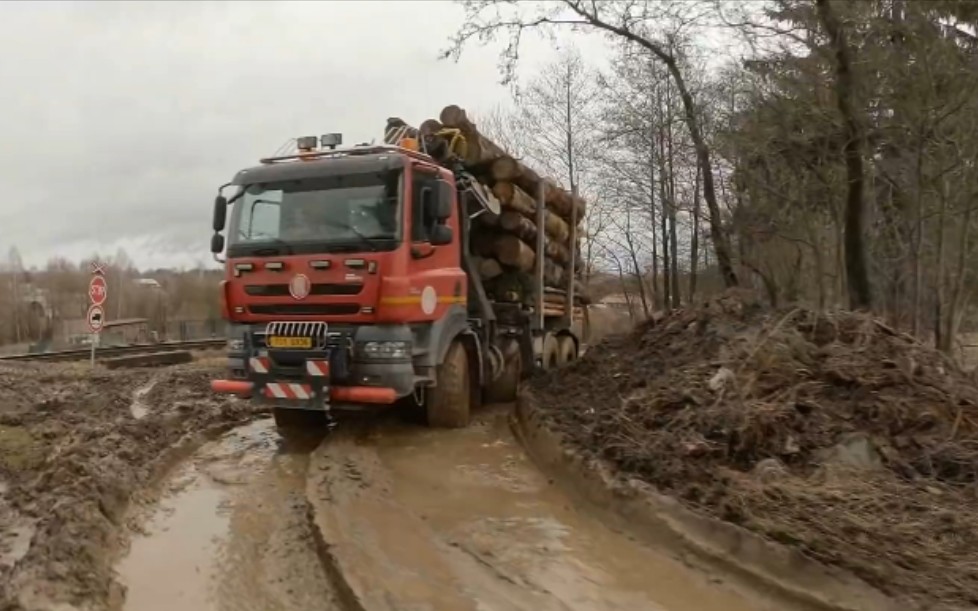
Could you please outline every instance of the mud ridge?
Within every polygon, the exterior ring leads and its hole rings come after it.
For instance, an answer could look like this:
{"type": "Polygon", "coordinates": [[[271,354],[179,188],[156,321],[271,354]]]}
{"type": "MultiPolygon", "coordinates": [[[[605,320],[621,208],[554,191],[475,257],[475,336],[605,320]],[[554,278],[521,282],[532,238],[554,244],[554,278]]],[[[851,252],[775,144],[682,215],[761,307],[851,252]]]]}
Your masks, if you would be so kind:
{"type": "MultiPolygon", "coordinates": [[[[28,549],[14,564],[0,572],[0,608],[14,610],[54,609],[115,609],[122,605],[125,589],[114,577],[112,564],[129,543],[132,512],[138,504],[151,502],[155,488],[172,468],[204,442],[255,417],[246,405],[213,398],[205,382],[214,372],[196,366],[160,371],[151,411],[136,419],[130,411],[134,388],[141,388],[152,375],[145,371],[107,371],[74,365],[37,367],[0,367],[0,477],[7,483],[3,498],[21,515],[35,523],[28,549]]],[[[0,534],[11,525],[0,523],[0,534]]]]}
{"type": "Polygon", "coordinates": [[[531,392],[523,392],[510,420],[514,432],[528,454],[538,467],[575,495],[622,522],[624,528],[647,543],[669,547],[689,553],[722,573],[738,577],[747,586],[781,598],[795,607],[811,611],[898,611],[906,608],[851,574],[807,558],[799,550],[775,543],[736,525],[695,512],[671,497],[662,494],[646,483],[635,479],[616,478],[610,466],[596,459],[586,457],[565,442],[564,436],[551,428],[531,392]]]}
{"type": "Polygon", "coordinates": [[[367,611],[366,607],[354,590],[351,584],[346,580],[338,559],[332,551],[331,545],[324,538],[322,532],[316,522],[316,515],[314,507],[307,499],[303,499],[304,509],[303,514],[312,533],[313,543],[316,552],[326,573],[327,577],[334,588],[340,603],[348,611],[367,611]]]}

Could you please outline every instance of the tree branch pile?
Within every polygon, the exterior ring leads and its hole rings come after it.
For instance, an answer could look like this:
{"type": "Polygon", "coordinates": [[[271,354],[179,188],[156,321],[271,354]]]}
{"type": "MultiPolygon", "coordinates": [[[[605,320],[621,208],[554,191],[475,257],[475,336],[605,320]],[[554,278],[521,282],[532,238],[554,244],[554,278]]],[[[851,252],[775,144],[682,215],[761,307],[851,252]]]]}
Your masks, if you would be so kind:
{"type": "MultiPolygon", "coordinates": [[[[542,189],[545,206],[543,219],[544,245],[544,285],[552,289],[566,289],[573,254],[576,278],[582,266],[580,248],[581,225],[586,211],[584,200],[571,194],[554,180],[540,175],[533,169],[482,134],[463,108],[451,104],[442,110],[438,120],[430,119],[422,123],[418,131],[408,127],[408,134],[422,136],[430,153],[441,161],[451,148],[449,135],[437,135],[445,128],[455,129],[464,137],[465,143],[453,151],[463,166],[500,202],[500,215],[483,214],[473,223],[472,253],[477,259],[479,272],[494,298],[521,301],[532,297],[532,276],[536,265],[538,232],[537,201],[542,189]],[[571,229],[575,225],[578,238],[571,244],[571,229]]],[[[391,119],[388,123],[388,132],[393,124],[404,124],[399,119],[391,119]]]]}
{"type": "Polygon", "coordinates": [[[624,338],[595,346],[579,363],[536,381],[534,391],[554,424],[579,451],[605,460],[625,476],[642,479],[693,508],[798,549],[823,563],[841,566],[914,609],[941,603],[971,606],[978,598],[978,511],[974,496],[978,481],[978,385],[941,353],[867,315],[849,312],[819,313],[801,308],[771,311],[740,291],[731,291],[701,307],[683,309],[624,338]]]}

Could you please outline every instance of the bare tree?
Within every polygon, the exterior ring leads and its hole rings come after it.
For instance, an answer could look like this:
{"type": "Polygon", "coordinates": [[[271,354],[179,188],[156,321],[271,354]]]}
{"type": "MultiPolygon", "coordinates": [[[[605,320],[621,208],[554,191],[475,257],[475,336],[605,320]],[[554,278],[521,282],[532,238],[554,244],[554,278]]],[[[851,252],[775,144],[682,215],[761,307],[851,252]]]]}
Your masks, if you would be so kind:
{"type": "Polygon", "coordinates": [[[583,230],[581,237],[585,282],[593,271],[596,253],[595,242],[600,239],[607,225],[603,208],[602,190],[595,171],[600,135],[596,116],[599,93],[596,76],[574,48],[563,50],[554,61],[544,66],[522,85],[511,108],[497,107],[479,116],[480,127],[487,136],[515,156],[528,158],[532,165],[578,193],[587,202],[584,219],[580,219],[583,230]]]}
{"type": "Polygon", "coordinates": [[[714,182],[711,151],[704,137],[700,116],[681,66],[681,56],[675,53],[682,29],[695,19],[699,4],[647,0],[643,2],[627,1],[586,2],[582,0],[565,0],[559,5],[536,5],[535,11],[523,11],[518,3],[501,0],[462,0],[467,12],[466,22],[453,38],[444,56],[459,59],[465,45],[474,39],[486,42],[501,34],[508,37],[503,53],[504,79],[511,79],[518,59],[521,39],[525,30],[562,26],[591,28],[640,47],[665,66],[677,89],[684,111],[684,119],[703,170],[703,194],[710,214],[710,232],[722,277],[727,286],[736,286],[738,282],[731,255],[730,245],[722,226],[722,217],[714,182]],[[666,21],[677,24],[676,28],[657,37],[653,26],[666,21]]]}
{"type": "Polygon", "coordinates": [[[864,132],[861,115],[856,106],[851,51],[843,24],[838,20],[830,0],[815,0],[819,18],[831,42],[835,56],[835,86],[837,103],[843,120],[845,137],[844,154],[848,185],[845,216],[846,269],[850,293],[850,304],[853,309],[870,309],[872,305],[871,288],[867,266],[864,239],[863,219],[865,214],[863,151],[864,132]]]}

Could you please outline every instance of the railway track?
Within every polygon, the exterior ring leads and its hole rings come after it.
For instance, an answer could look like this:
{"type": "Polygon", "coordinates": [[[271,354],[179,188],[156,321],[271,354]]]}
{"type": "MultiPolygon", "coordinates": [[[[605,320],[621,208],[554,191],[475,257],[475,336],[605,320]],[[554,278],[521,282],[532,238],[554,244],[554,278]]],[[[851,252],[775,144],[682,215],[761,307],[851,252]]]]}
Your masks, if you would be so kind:
{"type": "MultiPolygon", "coordinates": [[[[190,350],[219,349],[226,345],[226,338],[183,341],[109,347],[96,349],[96,359],[100,359],[177,350],[190,350]]],[[[90,358],[92,351],[88,348],[84,349],[5,356],[0,357],[0,361],[40,361],[51,362],[84,360],[90,358]]]]}

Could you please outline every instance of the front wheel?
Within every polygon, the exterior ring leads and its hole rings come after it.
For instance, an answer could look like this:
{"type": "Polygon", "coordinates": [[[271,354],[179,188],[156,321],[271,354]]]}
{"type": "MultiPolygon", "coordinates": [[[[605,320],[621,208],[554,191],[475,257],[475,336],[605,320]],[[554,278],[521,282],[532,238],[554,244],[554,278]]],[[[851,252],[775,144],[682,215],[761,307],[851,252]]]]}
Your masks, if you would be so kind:
{"type": "Polygon", "coordinates": [[[471,383],[467,352],[461,341],[455,339],[450,346],[444,360],[436,369],[436,386],[427,390],[426,413],[429,426],[440,428],[465,428],[470,422],[471,395],[470,391],[471,383]]]}

